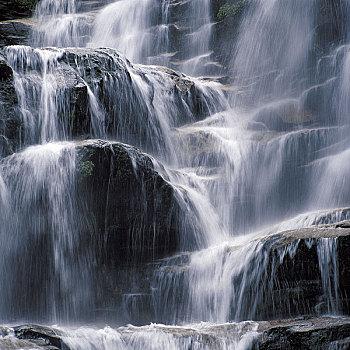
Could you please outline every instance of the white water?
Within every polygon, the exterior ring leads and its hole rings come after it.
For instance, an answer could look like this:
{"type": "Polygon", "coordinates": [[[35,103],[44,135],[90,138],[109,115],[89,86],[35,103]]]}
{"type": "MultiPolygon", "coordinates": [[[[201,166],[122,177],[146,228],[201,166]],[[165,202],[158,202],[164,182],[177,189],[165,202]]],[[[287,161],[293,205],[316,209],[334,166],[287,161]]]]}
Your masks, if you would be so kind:
{"type": "Polygon", "coordinates": [[[133,62],[142,63],[145,57],[149,56],[151,42],[152,38],[149,32],[150,26],[149,20],[151,16],[152,0],[121,0],[106,6],[98,15],[95,19],[93,33],[90,46],[99,47],[109,47],[116,48],[125,55],[133,62]]]}
{"type": "Polygon", "coordinates": [[[207,71],[206,66],[210,61],[211,51],[209,46],[212,32],[210,0],[192,0],[187,4],[182,4],[185,15],[178,28],[176,24],[170,22],[172,7],[181,6],[177,4],[171,4],[170,0],[160,0],[158,4],[151,0],[131,0],[103,1],[97,6],[97,10],[84,12],[79,9],[84,5],[83,0],[44,0],[39,3],[36,12],[36,19],[38,23],[33,36],[33,42],[35,46],[77,47],[92,47],[97,48],[106,47],[115,48],[126,56],[134,63],[160,64],[175,68],[183,72],[194,76],[203,74],[207,71]],[[175,47],[171,45],[170,38],[174,30],[180,38],[178,43],[175,47]]]}
{"type": "Polygon", "coordinates": [[[76,0],[60,0],[56,1],[50,0],[43,0],[38,3],[36,11],[36,19],[38,22],[34,39],[35,46],[54,46],[58,47],[79,46],[81,41],[81,19],[76,12],[76,0]]]}
{"type": "Polygon", "coordinates": [[[19,317],[15,314],[20,304],[24,311],[22,317],[26,317],[30,314],[41,317],[50,314],[52,319],[68,319],[68,315],[77,315],[81,311],[89,293],[88,278],[88,268],[81,272],[82,260],[75,257],[75,252],[79,238],[77,233],[80,222],[76,215],[75,180],[75,149],[73,143],[48,143],[43,146],[39,145],[26,148],[23,152],[15,154],[2,160],[0,164],[0,171],[2,178],[2,187],[4,213],[12,213],[6,216],[6,221],[1,228],[1,240],[0,245],[3,249],[1,271],[7,282],[0,287],[2,297],[0,307],[2,317],[19,317]],[[40,309],[32,310],[28,294],[33,298],[40,296],[42,303],[40,309]],[[40,253],[42,249],[49,251],[52,258],[51,262],[40,261],[40,256],[44,259],[45,255],[40,253]],[[5,267],[14,264],[13,258],[18,255],[22,257],[12,272],[5,267]],[[30,246],[37,250],[36,256],[28,259],[30,252],[26,250],[30,246]],[[45,268],[41,270],[41,264],[48,264],[49,277],[45,275],[45,268]],[[35,276],[27,272],[36,271],[35,276]],[[13,238],[8,240],[8,234],[13,238]],[[15,298],[16,304],[11,303],[15,298]]]}
{"type": "MultiPolygon", "coordinates": [[[[316,3],[299,1],[254,0],[241,26],[232,62],[233,88],[228,101],[220,83],[179,76],[192,86],[183,93],[174,88],[173,71],[135,64],[153,62],[171,65],[170,61],[154,57],[152,43],[159,45],[156,54],[169,53],[168,22],[169,3],[161,3],[162,25],[152,22],[153,1],[122,1],[110,3],[98,12],[91,26],[92,34],[85,43],[76,28],[80,16],[74,3],[42,2],[37,11],[43,36],[38,35],[36,45],[110,47],[119,49],[126,57],[120,56],[113,50],[75,50],[74,62],[65,56],[63,49],[33,49],[26,47],[10,47],[6,49],[7,59],[15,72],[16,89],[22,114],[24,145],[41,143],[3,161],[6,167],[12,167],[13,177],[30,180],[13,184],[6,170],[1,174],[1,206],[7,208],[17,207],[29,213],[13,223],[8,217],[8,208],[0,218],[18,234],[27,221],[36,198],[46,189],[52,207],[50,213],[55,275],[59,281],[60,293],[67,294],[59,306],[52,305],[41,313],[54,313],[62,307],[58,322],[89,304],[88,286],[78,286],[79,262],[74,261],[77,270],[70,268],[75,250],[73,208],[74,194],[66,201],[64,194],[74,192],[72,178],[74,159],[61,164],[62,148],[50,141],[70,140],[75,136],[69,128],[69,91],[61,89],[60,82],[70,72],[76,74],[73,87],[80,83],[87,88],[90,119],[88,134],[94,137],[113,138],[139,146],[165,163],[165,169],[155,161],[160,173],[170,182],[198,228],[188,241],[195,241],[198,252],[187,253],[187,261],[166,262],[157,267],[152,285],[152,296],[157,322],[188,324],[204,321],[216,324],[258,318],[264,292],[261,281],[270,287],[275,273],[288,257],[294,258],[301,240],[296,240],[278,250],[271,276],[266,276],[272,246],[266,238],[283,231],[338,222],[349,218],[349,211],[341,208],[349,205],[349,142],[348,138],[349,90],[348,76],[350,60],[347,45],[330,53],[333,63],[327,70],[328,78],[310,77],[309,66],[313,37],[316,3]],[[313,106],[312,94],[320,88],[326,90],[320,100],[331,101],[327,107],[313,106]],[[108,71],[101,78],[98,72],[91,73],[88,68],[93,67],[94,55],[99,55],[99,64],[108,71]],[[195,112],[192,97],[203,102],[206,112],[204,117],[195,112]],[[339,71],[339,83],[334,79],[335,71],[339,71]],[[20,195],[29,193],[29,199],[20,195]]],[[[67,331],[66,341],[72,349],[117,348],[183,349],[193,344],[193,337],[175,337],[172,332],[186,332],[186,327],[175,327],[169,333],[165,326],[147,326],[139,329],[135,328],[67,331]]],[[[189,27],[185,41],[189,56],[174,63],[182,71],[196,76],[210,58],[209,42],[211,30],[209,1],[192,0],[188,17],[182,24],[189,27]]],[[[326,313],[337,313],[339,308],[337,253],[337,239],[323,238],[308,243],[309,250],[316,245],[326,313]]],[[[251,333],[242,338],[236,329],[231,340],[227,335],[216,344],[221,349],[239,349],[249,345],[251,333]]],[[[212,348],[198,341],[197,349],[212,348]]],[[[204,326],[193,326],[196,332],[201,332],[204,326]]],[[[7,239],[2,232],[2,246],[7,239]]],[[[4,290],[6,297],[11,298],[9,291],[4,290]]],[[[49,303],[57,298],[54,293],[49,303]]]]}
{"type": "MultiPolygon", "coordinates": [[[[247,323],[235,324],[212,325],[208,323],[196,324],[185,327],[178,327],[153,324],[149,326],[138,327],[128,326],[115,329],[108,327],[102,329],[98,329],[83,327],[75,329],[62,327],[58,328],[54,327],[55,331],[63,333],[62,338],[64,344],[73,350],[107,350],[111,349],[118,350],[136,350],[140,349],[151,350],[160,350],[167,349],[171,350],[191,348],[197,350],[207,350],[211,349],[224,350],[242,350],[250,348],[257,335],[258,324],[253,322],[245,322],[247,323]]],[[[35,345],[27,341],[20,341],[13,336],[14,332],[10,327],[3,329],[4,336],[0,336],[0,345],[17,347],[22,346],[23,350],[35,345]]]]}

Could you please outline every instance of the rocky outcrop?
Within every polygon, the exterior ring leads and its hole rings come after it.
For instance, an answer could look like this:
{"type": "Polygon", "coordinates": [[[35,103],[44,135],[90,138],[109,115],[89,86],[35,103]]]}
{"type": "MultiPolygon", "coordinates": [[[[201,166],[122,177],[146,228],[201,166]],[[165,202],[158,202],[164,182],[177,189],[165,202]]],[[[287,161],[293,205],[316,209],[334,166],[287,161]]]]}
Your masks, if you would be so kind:
{"type": "Polygon", "coordinates": [[[104,248],[100,249],[102,265],[115,266],[129,265],[131,263],[145,263],[172,254],[179,249],[181,242],[181,236],[186,229],[184,217],[173,187],[156,171],[154,161],[147,155],[142,153],[135,148],[115,142],[97,141],[87,141],[77,143],[78,170],[78,193],[79,199],[85,207],[96,232],[93,236],[93,242],[103,242],[104,248]]]}
{"type": "Polygon", "coordinates": [[[40,122],[25,124],[21,113],[31,115],[29,119],[42,120],[42,111],[50,108],[47,112],[52,119],[58,119],[62,130],[59,136],[65,138],[93,136],[98,137],[111,137],[133,145],[140,146],[145,150],[158,152],[165,147],[167,128],[173,127],[204,118],[210,114],[226,107],[220,85],[198,80],[193,80],[170,69],[162,67],[133,65],[113,49],[49,49],[35,50],[28,47],[10,47],[4,49],[0,76],[11,70],[10,63],[17,74],[17,79],[24,88],[20,91],[16,91],[13,76],[6,78],[0,88],[1,100],[6,109],[0,112],[0,118],[10,120],[17,126],[21,120],[21,129],[12,127],[10,135],[6,128],[3,132],[4,137],[23,145],[40,142],[37,138],[30,139],[29,135],[51,134],[51,130],[42,130],[40,122]],[[163,102],[168,106],[166,116],[160,106],[163,102]],[[47,104],[41,97],[46,96],[47,102],[51,99],[55,102],[47,104]],[[18,94],[21,94],[22,105],[18,106],[18,94]],[[21,57],[13,61],[4,57],[21,57]],[[49,75],[49,81],[43,84],[43,80],[49,75]],[[50,61],[49,70],[45,68],[50,61]],[[41,89],[47,89],[43,95],[41,89]]]}
{"type": "Polygon", "coordinates": [[[213,36],[211,42],[211,46],[213,50],[213,55],[215,60],[220,63],[221,67],[220,73],[224,75],[229,75],[229,74],[234,46],[239,34],[239,28],[244,15],[248,9],[251,0],[211,0],[212,8],[213,36]]]}
{"type": "MultiPolygon", "coordinates": [[[[43,326],[35,325],[25,325],[21,326],[13,327],[13,334],[17,339],[30,343],[27,345],[31,345],[46,350],[64,349],[64,344],[60,338],[60,336],[63,334],[57,330],[53,328],[43,326]]],[[[24,344],[18,344],[22,346],[24,344]]],[[[0,344],[1,346],[1,339],[0,344]]]]}
{"type": "Polygon", "coordinates": [[[326,318],[301,319],[293,320],[286,320],[270,322],[261,322],[257,331],[261,333],[253,348],[255,350],[272,350],[283,349],[290,350],[303,349],[307,350],[324,349],[348,349],[350,345],[350,322],[349,318],[326,318]]]}
{"type": "Polygon", "coordinates": [[[326,225],[322,227],[302,229],[284,232],[269,237],[262,241],[262,248],[244,272],[246,274],[255,273],[255,277],[248,286],[244,286],[244,294],[249,301],[255,299],[256,307],[254,314],[250,304],[243,308],[242,315],[251,313],[253,319],[273,319],[287,317],[294,317],[302,315],[337,314],[350,314],[348,295],[350,291],[350,261],[346,252],[350,249],[350,229],[326,225]],[[263,271],[257,275],[256,265],[261,269],[263,265],[263,271]]]}
{"type": "Polygon", "coordinates": [[[0,21],[6,20],[10,20],[25,17],[30,17],[37,3],[37,0],[2,0],[0,6],[0,21]]]}
{"type": "MultiPolygon", "coordinates": [[[[0,306],[2,317],[9,319],[20,317],[33,320],[44,320],[54,314],[61,320],[95,320],[114,321],[117,315],[120,320],[124,320],[123,302],[132,285],[137,286],[139,293],[146,293],[145,298],[150,298],[151,263],[182,250],[185,243],[190,250],[192,233],[195,228],[195,216],[186,210],[184,201],[185,195],[166,180],[164,168],[148,155],[131,146],[116,142],[90,140],[30,147],[1,161],[2,176],[11,199],[9,204],[4,204],[5,210],[14,210],[5,230],[15,237],[21,235],[22,239],[16,243],[16,254],[3,255],[3,267],[10,263],[15,266],[1,290],[3,297],[0,306]],[[35,173],[40,176],[34,176],[29,191],[26,180],[35,173]],[[17,190],[19,187],[29,195],[23,199],[17,190]],[[35,275],[26,272],[35,270],[35,275]]],[[[12,247],[11,242],[6,243],[2,239],[1,244],[12,247]]],[[[139,323],[144,319],[140,315],[139,323]]]]}
{"type": "Polygon", "coordinates": [[[25,19],[18,19],[14,20],[0,21],[0,47],[12,45],[28,45],[30,36],[34,24],[33,20],[25,19]]]}

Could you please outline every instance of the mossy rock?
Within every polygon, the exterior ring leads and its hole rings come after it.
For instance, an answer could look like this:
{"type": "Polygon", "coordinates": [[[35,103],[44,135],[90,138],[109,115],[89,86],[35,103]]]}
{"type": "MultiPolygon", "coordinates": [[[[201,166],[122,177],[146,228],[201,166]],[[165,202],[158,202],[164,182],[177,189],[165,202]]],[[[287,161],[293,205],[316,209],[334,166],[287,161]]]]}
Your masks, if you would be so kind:
{"type": "Polygon", "coordinates": [[[38,2],[38,0],[14,0],[15,6],[18,6],[21,10],[30,11],[34,9],[38,2]]]}
{"type": "Polygon", "coordinates": [[[246,0],[240,0],[233,3],[227,2],[220,7],[217,14],[217,20],[222,21],[228,18],[233,18],[241,13],[244,9],[247,2],[246,0]]]}

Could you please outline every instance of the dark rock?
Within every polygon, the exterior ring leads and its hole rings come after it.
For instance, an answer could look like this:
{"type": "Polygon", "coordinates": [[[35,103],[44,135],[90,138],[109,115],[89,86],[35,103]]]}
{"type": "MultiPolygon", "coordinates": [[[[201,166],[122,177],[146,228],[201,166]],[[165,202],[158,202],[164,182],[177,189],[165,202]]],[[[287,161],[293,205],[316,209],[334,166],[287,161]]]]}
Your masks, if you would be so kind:
{"type": "MultiPolygon", "coordinates": [[[[267,322],[247,322],[240,324],[212,324],[198,329],[194,326],[171,326],[155,325],[149,328],[128,327],[116,329],[125,346],[138,344],[138,332],[147,332],[149,336],[142,343],[145,350],[152,348],[152,333],[163,332],[164,336],[168,335],[174,339],[176,344],[182,345],[187,344],[196,344],[196,348],[200,349],[205,348],[220,349],[225,345],[230,346],[245,345],[245,349],[256,350],[277,350],[281,349],[292,350],[311,350],[348,349],[350,345],[350,318],[321,317],[315,318],[285,319],[267,322]],[[245,337],[245,342],[238,342],[245,337]]],[[[25,325],[14,328],[15,337],[29,341],[25,345],[44,350],[70,350],[69,346],[62,340],[63,334],[54,328],[34,325],[25,325]]],[[[89,333],[89,343],[98,345],[98,338],[94,344],[94,330],[89,333]]],[[[74,331],[70,330],[70,336],[74,336],[74,331]]],[[[82,346],[86,339],[82,338],[82,346]]],[[[15,349],[17,344],[13,343],[15,349]]],[[[18,348],[22,348],[20,343],[18,348]]]]}
{"type": "Polygon", "coordinates": [[[315,41],[314,50],[319,54],[324,54],[328,52],[344,42],[344,39],[347,34],[347,3],[341,0],[320,0],[316,9],[316,20],[314,32],[314,43],[315,41]]]}
{"type": "MultiPolygon", "coordinates": [[[[49,186],[40,186],[33,182],[33,202],[23,204],[21,217],[38,217],[41,225],[20,222],[13,228],[13,232],[22,232],[24,224],[26,234],[14,255],[10,254],[6,260],[9,264],[16,263],[4,289],[4,300],[1,317],[8,320],[24,319],[39,322],[52,322],[53,313],[61,321],[75,321],[128,322],[129,311],[138,300],[142,300],[142,307],[138,312],[138,322],[152,322],[150,281],[152,277],[152,266],[157,260],[182,250],[184,246],[191,248],[195,219],[195,215],[184,205],[185,195],[171,185],[166,179],[164,168],[149,156],[135,148],[121,143],[91,140],[77,142],[64,148],[54,170],[62,173],[70,170],[69,185],[58,195],[64,202],[67,197],[67,207],[72,217],[62,219],[62,224],[71,242],[69,248],[60,246],[59,251],[65,254],[57,263],[64,264],[64,274],[70,278],[65,280],[57,270],[56,231],[51,209],[56,203],[50,196],[49,186]],[[74,159],[76,167],[69,168],[74,159]]],[[[21,154],[2,159],[3,168],[15,171],[7,176],[25,180],[26,162],[21,163],[21,154]],[[18,161],[18,167],[12,165],[18,161]]],[[[44,179],[50,184],[52,179],[44,179]]],[[[192,249],[196,247],[192,241],[192,249]]]]}
{"type": "Polygon", "coordinates": [[[342,221],[336,224],[335,227],[336,228],[350,228],[350,221],[346,220],[344,221],[342,221]]]}
{"type": "Polygon", "coordinates": [[[78,200],[81,216],[85,218],[85,226],[81,229],[79,249],[83,255],[90,251],[90,260],[95,262],[95,267],[91,266],[94,283],[93,294],[94,309],[90,311],[95,319],[115,321],[115,315],[118,314],[119,321],[130,322],[134,324],[145,324],[154,321],[151,295],[152,265],[157,260],[180,251],[185,243],[190,248],[194,229],[195,217],[184,209],[183,199],[159,172],[160,168],[156,171],[155,161],[149,156],[132,147],[116,142],[94,141],[77,142],[78,200]]]}
{"type": "MultiPolygon", "coordinates": [[[[346,228],[335,228],[335,226],[324,226],[326,227],[310,228],[284,232],[267,238],[260,256],[268,256],[267,260],[252,260],[252,274],[257,263],[265,264],[265,271],[252,286],[246,288],[245,293],[248,299],[258,298],[257,307],[252,317],[259,320],[289,317],[296,317],[302,315],[317,315],[331,312],[349,315],[350,311],[348,296],[350,292],[350,260],[346,253],[350,248],[350,230],[346,228]],[[329,284],[325,290],[322,278],[326,278],[329,284]],[[260,289],[258,294],[255,289],[258,285],[260,289]],[[326,264],[327,268],[322,272],[324,268],[321,264],[326,264]],[[322,277],[322,273],[329,274],[322,277]]],[[[249,309],[245,309],[242,314],[248,314],[252,312],[250,304],[249,309]]],[[[249,266],[246,272],[251,270],[249,266]]]]}
{"type": "Polygon", "coordinates": [[[21,124],[18,107],[18,100],[14,85],[13,74],[12,68],[8,65],[2,56],[0,54],[0,155],[4,156],[12,153],[20,143],[20,126],[21,124]]]}
{"type": "MultiPolygon", "coordinates": [[[[205,117],[227,107],[222,96],[222,90],[218,87],[205,87],[188,77],[165,67],[133,65],[113,49],[91,49],[71,48],[62,50],[62,55],[58,55],[53,71],[57,93],[57,114],[64,138],[107,137],[117,139],[123,142],[141,147],[148,152],[162,152],[167,146],[161,119],[164,118],[159,108],[159,99],[165,99],[164,103],[169,105],[167,118],[170,127],[176,127],[205,117]]],[[[41,98],[41,85],[44,61],[37,51],[25,47],[19,56],[23,55],[23,60],[18,65],[19,76],[29,84],[28,90],[32,91],[25,102],[34,118],[40,120],[39,114],[41,109],[37,107],[41,98]]],[[[12,124],[18,125],[22,118],[18,106],[17,96],[14,89],[13,79],[7,79],[3,89],[6,96],[6,110],[0,112],[0,118],[11,120],[12,124]]],[[[6,139],[15,139],[20,146],[41,141],[36,139],[28,139],[27,134],[33,135],[33,130],[28,130],[24,124],[22,132],[12,133],[10,137],[7,133],[3,134],[6,139]]],[[[11,73],[9,66],[4,61],[1,70],[3,75],[11,73]]],[[[34,137],[38,138],[41,132],[37,130],[34,137]]],[[[13,50],[4,48],[4,54],[13,50]]],[[[48,47],[46,51],[54,50],[48,47]]]]}
{"type": "Polygon", "coordinates": [[[243,17],[249,6],[251,0],[212,0],[212,9],[213,35],[211,41],[211,45],[215,61],[220,62],[221,68],[217,72],[223,75],[231,75],[230,72],[231,62],[235,44],[239,34],[239,30],[243,17]]]}
{"type": "Polygon", "coordinates": [[[303,349],[308,350],[325,349],[348,349],[350,345],[349,339],[350,331],[350,320],[347,318],[318,318],[294,320],[285,320],[270,322],[263,322],[259,324],[258,332],[262,332],[252,349],[257,350],[276,350],[280,349],[291,350],[303,349]],[[331,347],[338,345],[344,345],[344,347],[331,347]]]}
{"type": "Polygon", "coordinates": [[[180,248],[182,231],[184,228],[183,216],[173,188],[156,170],[152,159],[135,148],[115,142],[95,141],[86,141],[77,144],[78,157],[79,161],[78,168],[80,173],[78,193],[84,204],[88,203],[88,211],[97,232],[93,239],[105,243],[101,258],[104,265],[113,266],[129,265],[131,263],[143,263],[164,257],[175,252],[180,248]]]}
{"type": "Polygon", "coordinates": [[[15,19],[25,17],[30,17],[37,3],[37,0],[2,0],[0,4],[0,21],[15,19]]]}
{"type": "Polygon", "coordinates": [[[22,326],[14,327],[14,333],[17,338],[22,340],[26,340],[30,341],[34,345],[39,347],[42,349],[48,350],[63,349],[63,344],[60,338],[61,333],[53,328],[43,326],[33,325],[24,325],[22,326]]]}
{"type": "Polygon", "coordinates": [[[21,20],[12,20],[4,21],[0,22],[0,47],[12,45],[28,45],[29,39],[34,23],[29,20],[23,19],[21,20]]]}

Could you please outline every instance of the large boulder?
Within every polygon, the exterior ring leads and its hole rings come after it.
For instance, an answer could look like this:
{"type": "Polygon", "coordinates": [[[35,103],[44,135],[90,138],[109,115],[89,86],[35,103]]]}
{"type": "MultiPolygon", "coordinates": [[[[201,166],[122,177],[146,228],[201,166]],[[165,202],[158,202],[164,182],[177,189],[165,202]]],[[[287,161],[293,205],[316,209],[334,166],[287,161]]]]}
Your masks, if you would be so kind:
{"type": "Polygon", "coordinates": [[[274,319],[304,315],[337,314],[350,315],[348,296],[350,292],[350,263],[348,253],[350,246],[350,229],[346,226],[326,225],[322,227],[309,228],[287,231],[265,238],[259,245],[261,250],[235,281],[239,281],[242,276],[252,274],[253,278],[249,284],[241,283],[246,300],[255,300],[253,308],[249,302],[243,304],[236,317],[250,314],[253,319],[274,319]]]}
{"type": "Polygon", "coordinates": [[[341,228],[317,223],[321,226],[282,232],[277,234],[265,233],[254,239],[249,237],[242,243],[243,238],[206,250],[165,261],[156,272],[156,279],[153,283],[153,293],[158,303],[153,303],[158,322],[166,323],[197,319],[201,320],[210,312],[213,320],[227,321],[268,320],[306,316],[317,316],[327,314],[350,314],[348,295],[350,291],[349,286],[349,259],[346,253],[349,249],[350,239],[350,229],[343,223],[341,228]],[[215,287],[207,289],[207,283],[212,280],[216,282],[215,287]],[[169,318],[170,310],[179,310],[176,315],[169,318]],[[221,305],[220,309],[212,311],[217,304],[221,305]]]}
{"type": "Polygon", "coordinates": [[[79,199],[91,215],[91,223],[94,223],[97,232],[93,239],[105,243],[105,248],[101,250],[103,262],[115,266],[127,265],[134,262],[143,263],[167,256],[177,251],[180,247],[183,224],[183,216],[173,187],[157,171],[155,167],[156,161],[132,147],[117,142],[95,141],[77,142],[78,166],[78,193],[79,199]]]}
{"type": "Polygon", "coordinates": [[[257,331],[260,333],[253,347],[254,350],[271,350],[284,349],[288,350],[301,349],[309,350],[320,349],[348,349],[350,345],[350,322],[349,318],[340,318],[322,317],[320,318],[279,320],[271,322],[261,322],[257,331]]]}
{"type": "Polygon", "coordinates": [[[96,137],[108,137],[141,147],[146,151],[165,154],[169,147],[169,135],[171,128],[203,118],[227,107],[224,93],[219,84],[203,80],[194,80],[172,70],[162,67],[133,65],[124,57],[111,49],[36,49],[21,47],[4,47],[3,56],[8,60],[4,64],[12,67],[20,84],[13,84],[13,79],[8,81],[6,89],[15,90],[15,86],[24,88],[12,95],[14,99],[8,102],[9,107],[18,113],[0,112],[0,118],[9,118],[23,121],[23,130],[18,135],[19,143],[26,145],[46,141],[56,137],[64,138],[91,136],[96,137]],[[52,123],[40,122],[45,117],[43,110],[50,116],[52,123]],[[48,88],[45,95],[50,104],[42,100],[42,88],[48,88]],[[22,94],[20,101],[22,113],[17,108],[17,97],[22,94]],[[55,130],[49,127],[56,124],[55,130]],[[23,112],[27,117],[22,117],[23,112]],[[41,138],[45,134],[45,140],[41,138]]]}
{"type": "MultiPolygon", "coordinates": [[[[36,73],[38,78],[42,74],[41,70],[43,67],[38,55],[34,54],[28,61],[32,66],[23,68],[28,70],[28,79],[22,77],[18,74],[18,84],[16,85],[14,67],[11,67],[6,58],[6,51],[0,53],[0,135],[1,139],[0,148],[0,156],[6,156],[29,144],[35,143],[38,139],[37,138],[42,132],[40,119],[38,115],[38,105],[40,104],[42,88],[42,79],[36,79],[36,73]],[[39,71],[35,72],[36,67],[39,71]],[[28,129],[28,124],[31,125],[28,129]]],[[[54,119],[60,114],[65,115],[67,120],[64,120],[62,129],[67,130],[70,135],[81,136],[89,132],[88,107],[88,89],[86,85],[79,75],[63,65],[55,68],[55,78],[57,101],[56,117],[54,111],[50,111],[50,117],[54,119]]]]}
{"type": "Polygon", "coordinates": [[[131,285],[138,287],[138,294],[146,290],[146,298],[150,297],[149,287],[151,278],[150,263],[182,250],[184,245],[190,249],[195,218],[187,212],[184,194],[167,181],[164,168],[152,158],[133,147],[116,142],[92,140],[73,143],[58,143],[32,147],[3,159],[0,165],[4,193],[8,193],[9,200],[0,203],[2,209],[0,219],[5,221],[7,225],[0,228],[13,238],[11,242],[1,239],[0,243],[9,248],[1,258],[1,267],[11,265],[10,269],[1,270],[6,281],[0,288],[2,298],[0,302],[1,318],[9,320],[23,319],[32,320],[98,320],[123,320],[122,308],[123,298],[131,285]]]}

